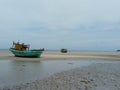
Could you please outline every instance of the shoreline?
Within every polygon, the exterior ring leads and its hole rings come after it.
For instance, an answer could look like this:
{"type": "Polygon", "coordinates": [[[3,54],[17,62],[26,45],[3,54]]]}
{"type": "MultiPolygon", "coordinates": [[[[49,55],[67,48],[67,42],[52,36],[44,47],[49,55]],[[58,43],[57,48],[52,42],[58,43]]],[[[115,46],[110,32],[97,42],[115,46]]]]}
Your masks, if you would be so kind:
{"type": "Polygon", "coordinates": [[[34,60],[38,61],[41,60],[120,60],[120,52],[73,52],[63,53],[56,51],[44,51],[41,56],[40,58],[34,58],[16,57],[9,51],[0,51],[0,60],[31,60],[29,61],[34,60]]]}

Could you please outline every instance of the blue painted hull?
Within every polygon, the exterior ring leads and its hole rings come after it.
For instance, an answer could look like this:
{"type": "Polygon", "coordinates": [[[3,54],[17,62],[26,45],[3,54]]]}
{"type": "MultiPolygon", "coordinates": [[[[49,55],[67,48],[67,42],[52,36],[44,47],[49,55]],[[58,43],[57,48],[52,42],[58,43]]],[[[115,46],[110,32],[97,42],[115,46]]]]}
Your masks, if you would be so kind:
{"type": "Polygon", "coordinates": [[[24,51],[16,50],[12,48],[8,49],[16,56],[23,57],[40,57],[42,53],[42,51],[36,50],[32,50],[24,51]]]}

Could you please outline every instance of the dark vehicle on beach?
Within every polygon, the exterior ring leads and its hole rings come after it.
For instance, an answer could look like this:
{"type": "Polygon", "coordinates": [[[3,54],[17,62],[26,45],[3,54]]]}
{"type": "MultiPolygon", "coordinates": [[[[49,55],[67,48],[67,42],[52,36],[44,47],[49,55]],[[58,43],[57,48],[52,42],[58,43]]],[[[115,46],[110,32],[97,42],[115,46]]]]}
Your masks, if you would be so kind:
{"type": "Polygon", "coordinates": [[[61,53],[67,53],[68,52],[67,49],[62,48],[61,51],[61,53]]]}

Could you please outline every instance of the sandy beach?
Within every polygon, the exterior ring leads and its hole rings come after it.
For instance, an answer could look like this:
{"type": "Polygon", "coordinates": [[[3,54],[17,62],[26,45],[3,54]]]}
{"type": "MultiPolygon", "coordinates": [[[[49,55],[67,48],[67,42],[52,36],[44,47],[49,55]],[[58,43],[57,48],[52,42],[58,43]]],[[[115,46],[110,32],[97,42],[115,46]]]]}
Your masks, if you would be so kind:
{"type": "Polygon", "coordinates": [[[120,52],[73,52],[63,53],[55,51],[44,51],[40,58],[29,58],[15,57],[11,52],[7,51],[0,51],[0,59],[4,59],[5,60],[7,59],[12,60],[10,59],[15,60],[24,60],[22,61],[27,60],[79,60],[81,59],[84,60],[82,59],[87,60],[120,60],[120,52]]]}
{"type": "MultiPolygon", "coordinates": [[[[18,85],[14,85],[10,86],[0,87],[0,90],[120,90],[120,69],[119,71],[120,65],[120,53],[118,52],[70,52],[66,53],[54,52],[55,51],[50,52],[44,51],[41,57],[42,58],[30,58],[14,57],[14,56],[11,52],[5,51],[0,51],[0,60],[10,60],[29,61],[37,61],[44,60],[42,61],[53,60],[70,60],[68,61],[75,60],[101,60],[101,62],[97,63],[94,63],[90,65],[85,66],[78,68],[74,68],[70,70],[64,71],[59,72],[52,75],[48,77],[41,80],[37,79],[33,81],[25,83],[22,83],[18,85]],[[108,62],[103,63],[102,64],[102,60],[108,62]]],[[[70,63],[66,63],[72,66],[75,63],[70,63]]],[[[20,66],[25,68],[25,65],[22,65],[20,66]]]]}

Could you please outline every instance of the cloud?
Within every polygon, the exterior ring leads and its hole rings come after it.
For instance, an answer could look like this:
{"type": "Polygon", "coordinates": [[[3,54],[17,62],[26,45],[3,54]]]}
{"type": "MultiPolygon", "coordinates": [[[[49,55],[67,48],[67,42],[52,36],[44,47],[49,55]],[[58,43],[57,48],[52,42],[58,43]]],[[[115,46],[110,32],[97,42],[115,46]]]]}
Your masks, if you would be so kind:
{"type": "MultiPolygon", "coordinates": [[[[11,43],[13,40],[16,41],[20,40],[22,42],[27,42],[34,45],[32,46],[34,47],[38,47],[43,46],[47,48],[53,48],[68,47],[72,49],[81,49],[82,46],[84,50],[85,49],[93,49],[95,48],[91,46],[93,46],[98,45],[98,41],[103,42],[106,47],[111,44],[114,48],[119,46],[112,44],[118,42],[120,37],[119,38],[120,31],[119,33],[120,25],[119,21],[120,19],[120,11],[119,13],[120,7],[119,5],[120,1],[118,0],[73,0],[62,0],[58,1],[54,0],[22,0],[18,1],[14,0],[1,0],[0,3],[0,32],[1,30],[0,37],[0,42],[4,44],[3,47],[8,47],[7,43],[11,43]]],[[[96,47],[98,50],[97,46],[96,47]]]]}
{"type": "Polygon", "coordinates": [[[1,23],[3,23],[18,26],[22,25],[21,26],[30,24],[34,22],[47,25],[48,27],[53,29],[54,27],[56,30],[57,26],[59,28],[70,28],[68,29],[75,27],[76,25],[89,23],[100,22],[114,22],[119,21],[120,14],[119,11],[120,8],[118,3],[120,2],[120,1],[116,0],[105,0],[107,1],[102,0],[98,1],[94,0],[72,0],[63,0],[59,1],[51,0],[52,1],[46,0],[40,0],[42,1],[36,0],[25,0],[17,1],[13,0],[9,1],[10,0],[4,0],[4,3],[2,0],[0,5],[1,9],[1,23]]]}

